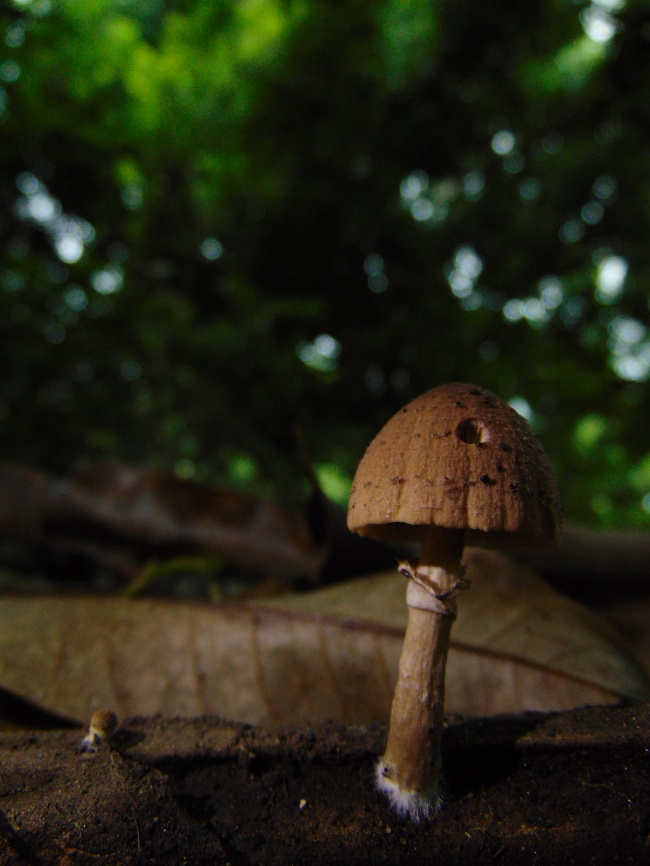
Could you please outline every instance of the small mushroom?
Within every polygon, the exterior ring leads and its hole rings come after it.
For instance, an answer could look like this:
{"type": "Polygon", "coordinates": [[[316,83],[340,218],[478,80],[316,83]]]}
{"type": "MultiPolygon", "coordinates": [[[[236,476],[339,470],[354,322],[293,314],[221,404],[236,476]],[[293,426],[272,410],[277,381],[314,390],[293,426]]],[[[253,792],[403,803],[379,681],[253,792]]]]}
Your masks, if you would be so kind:
{"type": "Polygon", "coordinates": [[[107,709],[100,709],[93,713],[91,718],[88,732],[81,742],[79,748],[79,752],[95,752],[102,745],[108,742],[117,729],[118,725],[118,718],[114,711],[107,709]]]}
{"type": "Polygon", "coordinates": [[[417,822],[435,814],[441,806],[440,775],[445,668],[458,591],[468,587],[462,559],[464,545],[542,549],[555,547],[559,543],[561,518],[557,488],[550,462],[524,419],[498,397],[483,388],[457,383],[440,386],[415,399],[391,418],[371,443],[357,468],[348,508],[348,529],[375,539],[422,543],[419,560],[400,563],[399,570],[408,578],[407,597],[409,615],[392,707],[386,750],[377,767],[377,786],[397,811],[417,822]]]}

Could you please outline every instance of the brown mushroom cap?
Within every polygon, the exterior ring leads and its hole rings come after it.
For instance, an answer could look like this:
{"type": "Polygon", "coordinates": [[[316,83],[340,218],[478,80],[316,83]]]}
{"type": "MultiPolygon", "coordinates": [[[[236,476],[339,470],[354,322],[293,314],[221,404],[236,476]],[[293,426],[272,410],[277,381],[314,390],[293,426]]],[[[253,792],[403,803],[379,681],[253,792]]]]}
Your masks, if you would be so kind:
{"type": "Polygon", "coordinates": [[[358,467],[349,501],[348,529],[376,539],[420,541],[430,525],[465,530],[466,544],[493,547],[548,548],[559,544],[561,520],[558,491],[552,468],[542,447],[523,418],[502,400],[483,388],[453,382],[436,388],[413,400],[388,421],[369,446],[358,467]]]}

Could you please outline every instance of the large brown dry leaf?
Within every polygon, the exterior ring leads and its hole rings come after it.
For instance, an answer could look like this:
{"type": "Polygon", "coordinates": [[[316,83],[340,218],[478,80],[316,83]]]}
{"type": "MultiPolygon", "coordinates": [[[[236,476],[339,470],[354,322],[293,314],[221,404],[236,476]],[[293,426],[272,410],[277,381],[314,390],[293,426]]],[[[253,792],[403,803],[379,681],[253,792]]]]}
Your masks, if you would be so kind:
{"type": "MultiPolygon", "coordinates": [[[[188,715],[211,713],[243,721],[293,724],[329,719],[358,723],[387,720],[406,620],[405,581],[396,573],[385,573],[307,594],[254,605],[213,605],[113,598],[4,598],[0,610],[0,685],[60,713],[84,720],[98,706],[113,707],[120,716],[157,713],[188,715]]],[[[451,713],[486,714],[534,709],[563,709],[588,703],[615,702],[622,696],[648,696],[648,681],[601,619],[555,592],[531,572],[499,554],[471,550],[468,555],[468,574],[474,586],[462,596],[447,670],[447,710],[451,713]]]]}

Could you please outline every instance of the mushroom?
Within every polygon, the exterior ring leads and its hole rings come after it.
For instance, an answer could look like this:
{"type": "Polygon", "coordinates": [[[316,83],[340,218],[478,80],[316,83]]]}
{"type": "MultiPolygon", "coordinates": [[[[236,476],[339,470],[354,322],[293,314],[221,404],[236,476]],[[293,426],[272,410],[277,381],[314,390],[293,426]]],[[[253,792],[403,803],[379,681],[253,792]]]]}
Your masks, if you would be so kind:
{"type": "Polygon", "coordinates": [[[109,709],[101,709],[94,712],[91,718],[88,732],[79,745],[79,751],[84,752],[95,752],[102,745],[108,743],[118,727],[118,718],[114,711],[109,709]]]}
{"type": "Polygon", "coordinates": [[[397,811],[416,822],[433,816],[442,806],[440,787],[441,744],[444,715],[444,688],[445,668],[458,591],[468,587],[462,559],[464,545],[540,549],[556,547],[560,539],[561,517],[556,483],[549,460],[524,419],[501,399],[483,388],[455,383],[439,386],[412,401],[389,420],[369,446],[358,467],[349,500],[348,526],[351,531],[379,540],[421,542],[420,560],[399,563],[399,571],[408,578],[407,599],[409,614],[391,712],[387,748],[377,767],[377,786],[397,811]]]}

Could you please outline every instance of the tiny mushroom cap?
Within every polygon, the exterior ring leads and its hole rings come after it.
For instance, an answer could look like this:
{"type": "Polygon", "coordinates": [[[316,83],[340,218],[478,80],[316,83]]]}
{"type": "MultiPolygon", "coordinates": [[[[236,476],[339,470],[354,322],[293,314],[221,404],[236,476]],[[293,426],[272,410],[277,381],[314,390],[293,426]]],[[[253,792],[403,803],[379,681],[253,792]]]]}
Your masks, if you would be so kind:
{"type": "Polygon", "coordinates": [[[354,532],[377,539],[422,542],[419,561],[400,563],[399,571],[408,578],[407,599],[409,614],[393,701],[386,751],[377,765],[377,786],[397,811],[416,822],[431,817],[442,805],[439,783],[444,714],[444,678],[451,628],[456,612],[456,594],[470,585],[464,577],[463,549],[466,544],[498,547],[551,548],[560,542],[561,515],[555,478],[548,459],[524,419],[502,400],[483,388],[453,382],[434,389],[414,400],[389,420],[369,446],[358,467],[349,500],[348,527],[354,532]]]}
{"type": "Polygon", "coordinates": [[[524,418],[501,399],[483,388],[455,382],[435,388],[412,401],[391,418],[371,443],[357,468],[348,508],[348,528],[354,532],[380,540],[422,541],[429,525],[465,530],[464,541],[471,546],[538,548],[555,548],[560,541],[561,513],[555,477],[548,458],[524,418]]]}
{"type": "Polygon", "coordinates": [[[119,725],[118,717],[113,710],[107,709],[101,709],[94,712],[91,718],[88,732],[81,742],[78,749],[81,752],[95,752],[98,747],[109,742],[119,725]]]}
{"type": "Polygon", "coordinates": [[[101,709],[94,712],[91,718],[89,728],[90,732],[94,734],[101,740],[108,740],[116,732],[118,725],[118,718],[114,711],[109,709],[101,709]]]}

